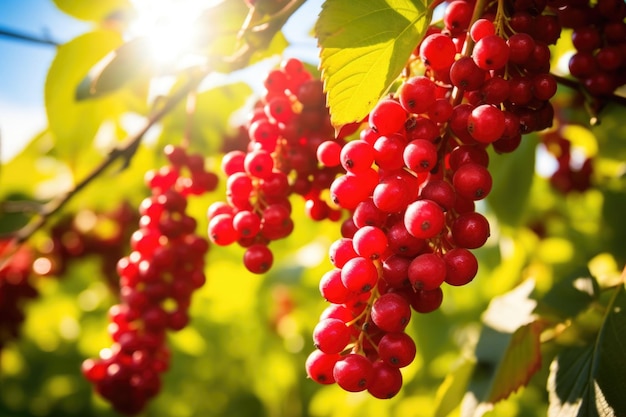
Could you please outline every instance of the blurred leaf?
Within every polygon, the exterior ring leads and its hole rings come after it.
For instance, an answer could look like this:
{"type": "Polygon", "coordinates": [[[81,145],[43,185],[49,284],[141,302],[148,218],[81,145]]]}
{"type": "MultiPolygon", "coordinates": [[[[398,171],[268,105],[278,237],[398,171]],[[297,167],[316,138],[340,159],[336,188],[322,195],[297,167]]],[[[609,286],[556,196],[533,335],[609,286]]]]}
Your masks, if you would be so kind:
{"type": "Polygon", "coordinates": [[[533,311],[538,303],[529,297],[533,290],[535,285],[534,281],[529,279],[525,281],[517,287],[505,294],[494,298],[490,303],[483,317],[483,322],[488,326],[498,331],[509,333],[513,333],[521,326],[534,321],[533,311]]]}
{"type": "Polygon", "coordinates": [[[190,117],[187,113],[186,104],[182,103],[163,120],[164,127],[161,139],[162,143],[179,143],[182,138],[182,132],[188,131],[187,123],[191,123],[190,135],[192,148],[205,154],[219,153],[223,139],[229,132],[230,127],[228,122],[234,112],[242,107],[253,91],[246,83],[238,82],[217,87],[198,93],[195,104],[195,111],[190,117]]]}
{"type": "Polygon", "coordinates": [[[461,363],[456,366],[454,370],[449,373],[437,391],[435,402],[434,417],[444,417],[451,413],[461,402],[465,394],[476,364],[476,359],[463,358],[461,363]]]}
{"type": "Polygon", "coordinates": [[[477,363],[469,385],[468,391],[463,401],[462,416],[478,417],[493,408],[493,404],[504,399],[528,383],[533,374],[539,370],[541,365],[540,338],[542,323],[534,319],[533,311],[537,303],[528,297],[534,288],[534,281],[527,280],[510,292],[492,300],[483,318],[484,324],[475,352],[477,363]]]}
{"type": "Polygon", "coordinates": [[[530,379],[541,367],[540,337],[543,326],[538,320],[518,328],[513,334],[509,345],[504,353],[492,382],[492,388],[486,401],[493,403],[503,400],[523,386],[527,385],[530,379]]]}
{"type": "Polygon", "coordinates": [[[335,127],[362,120],[370,111],[389,88],[405,66],[409,57],[424,35],[431,18],[431,11],[427,6],[428,2],[417,0],[363,0],[356,2],[340,0],[326,0],[316,24],[316,33],[321,50],[321,66],[331,114],[331,121],[335,127]]]}
{"type": "Polygon", "coordinates": [[[558,355],[551,364],[548,385],[550,407],[548,413],[549,417],[620,417],[626,409],[626,378],[626,341],[624,337],[626,333],[626,295],[623,284],[616,288],[613,297],[608,305],[602,326],[593,345],[581,347],[567,348],[558,355]]]}
{"type": "Polygon", "coordinates": [[[93,1],[71,0],[53,0],[53,1],[59,9],[68,14],[79,19],[100,22],[112,16],[114,13],[131,9],[131,6],[128,0],[105,0],[93,1]]]}
{"type": "Polygon", "coordinates": [[[85,78],[81,81],[76,90],[76,97],[79,101],[84,99],[98,97],[104,94],[117,90],[129,82],[142,75],[146,76],[150,69],[152,62],[150,55],[148,53],[150,40],[144,37],[140,37],[127,42],[108,54],[91,69],[85,78]]]}
{"type": "Polygon", "coordinates": [[[487,202],[495,214],[499,222],[507,226],[516,227],[522,221],[534,176],[535,164],[535,153],[537,142],[537,135],[525,135],[519,147],[513,153],[502,155],[491,155],[489,169],[493,178],[493,187],[487,198],[487,202]]]}
{"type": "Polygon", "coordinates": [[[103,119],[108,115],[128,109],[120,106],[113,96],[100,100],[77,102],[75,95],[76,88],[87,73],[105,55],[122,44],[122,39],[119,33],[105,30],[98,30],[80,36],[59,47],[57,54],[52,63],[48,73],[45,85],[45,104],[50,129],[55,138],[54,153],[63,158],[74,159],[82,149],[86,148],[90,145],[103,119]]]}
{"type": "Polygon", "coordinates": [[[603,233],[605,234],[607,242],[607,250],[612,253],[620,264],[626,263],[626,253],[623,249],[623,244],[626,239],[626,224],[623,220],[626,209],[626,199],[623,191],[604,190],[604,203],[602,207],[602,211],[603,233]]]}
{"type": "Polygon", "coordinates": [[[540,300],[540,307],[544,307],[559,314],[563,318],[569,318],[574,317],[589,307],[590,303],[597,299],[599,291],[599,287],[597,282],[590,274],[588,269],[584,269],[561,280],[553,285],[547,293],[540,300]]]}

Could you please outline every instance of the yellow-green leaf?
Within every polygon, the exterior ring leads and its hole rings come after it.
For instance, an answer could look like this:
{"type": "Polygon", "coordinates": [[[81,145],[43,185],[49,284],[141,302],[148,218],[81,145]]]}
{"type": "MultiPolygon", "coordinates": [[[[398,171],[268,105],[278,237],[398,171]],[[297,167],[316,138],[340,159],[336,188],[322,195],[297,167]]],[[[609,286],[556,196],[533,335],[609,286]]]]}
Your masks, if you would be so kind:
{"type": "Polygon", "coordinates": [[[95,1],[73,0],[52,0],[59,9],[68,14],[79,19],[84,20],[100,22],[111,16],[116,12],[132,9],[128,0],[103,0],[95,1]]]}
{"type": "Polygon", "coordinates": [[[75,159],[79,152],[92,144],[93,139],[102,122],[106,118],[128,110],[129,102],[118,95],[110,95],[97,100],[77,101],[76,96],[76,88],[89,70],[107,54],[121,45],[123,41],[119,33],[108,30],[97,30],[80,36],[60,46],[48,72],[45,87],[45,104],[50,130],[54,137],[54,153],[61,158],[75,159]]]}
{"type": "Polygon", "coordinates": [[[422,38],[431,19],[431,14],[426,1],[411,0],[362,0],[358,1],[336,0],[326,0],[316,25],[316,33],[321,49],[321,66],[332,123],[336,127],[363,119],[386,92],[405,66],[412,52],[422,38]]]}
{"type": "Polygon", "coordinates": [[[130,81],[135,79],[141,75],[148,75],[153,62],[150,55],[146,52],[150,47],[150,40],[144,37],[140,37],[129,41],[108,54],[91,69],[87,75],[78,86],[76,92],[76,98],[79,100],[96,97],[116,90],[123,86],[130,81]]]}

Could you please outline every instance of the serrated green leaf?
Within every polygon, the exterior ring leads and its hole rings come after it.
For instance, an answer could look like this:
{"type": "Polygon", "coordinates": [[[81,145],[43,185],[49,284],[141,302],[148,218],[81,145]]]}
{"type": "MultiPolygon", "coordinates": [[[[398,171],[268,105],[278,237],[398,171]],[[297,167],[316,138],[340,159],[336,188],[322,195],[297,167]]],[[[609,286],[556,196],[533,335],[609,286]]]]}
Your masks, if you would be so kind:
{"type": "Polygon", "coordinates": [[[513,227],[518,226],[522,220],[534,176],[537,139],[536,135],[525,135],[518,149],[511,153],[503,155],[491,155],[489,168],[493,178],[493,187],[487,198],[487,202],[501,224],[513,227]]]}
{"type": "Polygon", "coordinates": [[[363,0],[358,2],[341,0],[326,0],[323,5],[315,30],[321,50],[320,55],[322,72],[332,124],[336,127],[362,120],[389,88],[405,66],[412,52],[423,36],[431,19],[431,13],[425,1],[393,0],[363,0]]]}
{"type": "Polygon", "coordinates": [[[95,21],[100,22],[118,12],[127,11],[131,9],[131,6],[128,0],[105,0],[93,1],[71,0],[52,0],[58,8],[64,12],[74,17],[82,20],[95,21]]]}
{"type": "Polygon", "coordinates": [[[590,274],[589,270],[585,268],[559,281],[541,298],[540,302],[541,308],[546,308],[564,318],[574,317],[589,307],[590,303],[597,298],[599,291],[599,287],[597,282],[590,274]]]}
{"type": "Polygon", "coordinates": [[[461,402],[465,394],[468,385],[476,364],[476,360],[472,358],[464,358],[446,377],[444,381],[438,389],[436,394],[434,412],[434,417],[444,417],[451,413],[461,402]]]}
{"type": "Polygon", "coordinates": [[[548,380],[549,404],[548,417],[618,417],[623,415],[626,408],[626,378],[626,336],[626,296],[624,285],[620,285],[608,305],[602,326],[593,345],[564,349],[552,362],[548,380]]]}

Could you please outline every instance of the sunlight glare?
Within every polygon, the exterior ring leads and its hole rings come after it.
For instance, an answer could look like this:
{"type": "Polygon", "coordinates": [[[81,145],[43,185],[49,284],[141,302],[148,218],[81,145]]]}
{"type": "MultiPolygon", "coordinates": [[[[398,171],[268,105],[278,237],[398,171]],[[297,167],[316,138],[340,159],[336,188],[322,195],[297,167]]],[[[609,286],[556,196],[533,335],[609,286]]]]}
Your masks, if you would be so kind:
{"type": "Polygon", "coordinates": [[[188,58],[194,44],[198,39],[197,25],[193,24],[203,11],[224,0],[132,0],[138,16],[130,28],[131,36],[148,36],[151,55],[157,65],[162,68],[174,68],[192,64],[188,58]]]}

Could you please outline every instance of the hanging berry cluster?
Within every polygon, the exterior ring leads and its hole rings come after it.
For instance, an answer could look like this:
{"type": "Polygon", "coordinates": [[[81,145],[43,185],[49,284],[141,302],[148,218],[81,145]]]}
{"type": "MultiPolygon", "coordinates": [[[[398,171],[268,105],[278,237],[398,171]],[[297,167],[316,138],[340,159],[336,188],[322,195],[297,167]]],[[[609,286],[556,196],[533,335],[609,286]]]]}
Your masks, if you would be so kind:
{"type": "Polygon", "coordinates": [[[246,150],[229,151],[222,160],[222,169],[227,176],[226,202],[216,202],[209,207],[208,216],[210,220],[208,233],[212,242],[218,245],[229,245],[235,242],[246,249],[242,262],[252,273],[263,273],[269,270],[273,262],[273,255],[268,246],[272,241],[284,238],[292,232],[294,225],[291,215],[290,194],[301,195],[306,201],[305,206],[307,215],[314,220],[332,219],[337,221],[342,213],[336,208],[331,208],[321,195],[322,191],[328,188],[339,171],[336,167],[319,166],[316,157],[317,147],[324,141],[331,140],[340,147],[341,139],[334,139],[334,131],[330,123],[321,82],[314,79],[298,59],[289,59],[282,63],[281,68],[271,71],[265,80],[266,93],[254,109],[247,126],[249,141],[246,150]]]}
{"type": "Polygon", "coordinates": [[[118,262],[117,267],[120,279],[120,303],[112,307],[109,312],[111,322],[108,329],[114,343],[111,347],[102,350],[98,359],[87,359],[83,364],[83,372],[87,379],[94,384],[97,392],[109,401],[117,411],[127,414],[136,414],[144,408],[148,400],[159,392],[161,385],[161,375],[169,366],[170,352],[166,344],[166,332],[182,330],[189,322],[188,312],[193,292],[205,284],[204,257],[209,248],[208,241],[196,234],[197,221],[186,213],[187,197],[214,190],[217,184],[217,175],[205,170],[203,156],[187,154],[183,148],[168,146],[164,149],[171,165],[147,173],[145,180],[153,193],[140,204],[139,229],[133,233],[130,240],[132,252],[118,262]]]}
{"type": "Polygon", "coordinates": [[[320,292],[331,304],[322,314],[312,334],[316,348],[307,359],[306,368],[311,379],[323,384],[336,383],[347,392],[367,391],[376,398],[392,398],[402,387],[402,369],[413,361],[416,349],[414,341],[404,332],[413,312],[427,313],[437,309],[443,301],[442,286],[462,286],[472,281],[478,272],[478,262],[472,251],[484,245],[490,234],[489,221],[475,209],[475,203],[489,195],[492,185],[487,149],[490,145],[497,153],[513,152],[520,144],[525,134],[552,126],[554,111],[549,99],[556,93],[557,84],[550,72],[550,45],[556,43],[561,31],[559,20],[541,1],[477,2],[456,0],[446,4],[442,28],[432,27],[417,48],[408,69],[424,68],[422,74],[407,76],[395,94],[381,100],[369,114],[368,125],[359,138],[340,147],[322,144],[319,156],[322,163],[331,166],[340,165],[347,171],[330,185],[331,198],[337,204],[353,213],[342,226],[343,237],[330,246],[330,258],[334,267],[320,279],[320,292]],[[476,14],[474,7],[486,7],[476,14]]]}
{"type": "Polygon", "coordinates": [[[24,305],[26,301],[37,297],[39,293],[32,283],[32,268],[33,254],[30,248],[23,246],[18,249],[16,253],[8,254],[12,245],[11,240],[1,240],[0,245],[0,352],[10,340],[18,338],[21,326],[25,318],[24,311],[24,305]],[[5,259],[7,255],[11,257],[5,259]]]}

